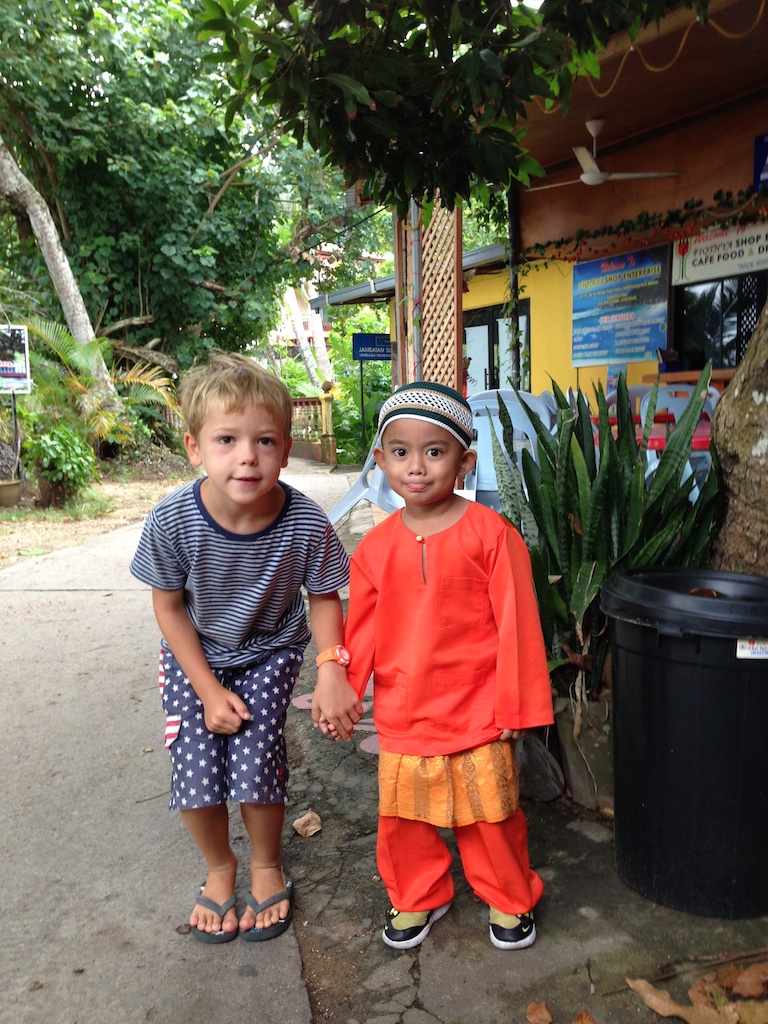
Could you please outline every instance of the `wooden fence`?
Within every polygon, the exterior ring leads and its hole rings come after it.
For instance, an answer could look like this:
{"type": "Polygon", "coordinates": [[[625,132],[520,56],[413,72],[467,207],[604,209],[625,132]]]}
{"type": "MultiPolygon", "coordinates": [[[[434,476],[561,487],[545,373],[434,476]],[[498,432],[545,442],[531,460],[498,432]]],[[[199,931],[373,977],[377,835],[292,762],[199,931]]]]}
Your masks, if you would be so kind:
{"type": "MultiPolygon", "coordinates": [[[[333,431],[332,410],[332,397],[329,393],[317,398],[309,398],[293,399],[293,415],[292,432],[293,440],[292,453],[298,457],[305,458],[331,465],[337,465],[336,439],[333,431]]],[[[165,423],[181,432],[184,428],[183,421],[177,410],[163,407],[162,413],[165,423]]]]}

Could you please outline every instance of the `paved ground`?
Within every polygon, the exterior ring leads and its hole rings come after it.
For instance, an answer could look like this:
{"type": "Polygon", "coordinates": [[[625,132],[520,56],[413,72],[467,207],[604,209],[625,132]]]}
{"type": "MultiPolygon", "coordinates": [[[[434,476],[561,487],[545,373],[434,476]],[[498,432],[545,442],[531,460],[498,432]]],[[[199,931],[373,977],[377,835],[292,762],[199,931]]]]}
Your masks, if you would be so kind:
{"type": "MultiPolygon", "coordinates": [[[[157,638],[148,592],[127,569],[140,529],[127,526],[75,548],[30,560],[0,572],[0,695],[2,799],[0,810],[0,887],[5,933],[0,968],[0,1019],[18,1024],[131,1024],[141,1022],[231,1024],[517,1024],[525,1021],[529,1003],[546,1001],[556,1024],[571,1022],[584,1010],[598,1023],[659,1020],[624,985],[625,977],[655,978],[674,967],[680,974],[660,985],[679,999],[704,970],[706,957],[759,949],[768,945],[768,918],[736,922],[692,916],[662,907],[633,893],[616,877],[610,826],[576,813],[568,801],[527,805],[532,859],[548,885],[537,913],[538,943],[529,950],[509,954],[490,947],[485,909],[468,891],[456,866],[458,900],[419,950],[400,954],[386,948],[379,938],[386,901],[375,867],[376,781],[370,722],[352,744],[332,744],[311,727],[306,698],[314,683],[311,668],[302,675],[289,721],[293,794],[284,837],[285,862],[298,887],[295,926],[273,943],[235,942],[215,949],[193,941],[184,926],[203,867],[177,816],[167,813],[168,769],[155,681],[157,638]],[[321,818],[322,830],[305,839],[290,824],[311,807],[321,818]]],[[[294,459],[285,477],[330,508],[351,482],[345,475],[294,459]]],[[[361,505],[339,525],[349,550],[371,524],[370,508],[361,505]]],[[[232,834],[239,854],[247,851],[235,809],[232,834]]]]}

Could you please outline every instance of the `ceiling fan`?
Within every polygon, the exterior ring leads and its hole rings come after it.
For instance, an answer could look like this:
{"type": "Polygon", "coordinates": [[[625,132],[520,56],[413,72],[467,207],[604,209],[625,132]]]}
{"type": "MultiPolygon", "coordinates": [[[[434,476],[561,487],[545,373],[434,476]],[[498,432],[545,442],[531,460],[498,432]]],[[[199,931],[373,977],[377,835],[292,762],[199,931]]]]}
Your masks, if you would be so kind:
{"type": "Polygon", "coordinates": [[[589,185],[599,185],[611,180],[666,178],[679,176],[680,171],[617,172],[613,173],[601,170],[597,162],[597,139],[605,125],[604,120],[588,120],[585,125],[592,138],[592,151],[583,146],[573,147],[573,151],[581,168],[582,172],[579,178],[530,188],[526,191],[536,191],[546,189],[555,188],[580,182],[589,185]]]}

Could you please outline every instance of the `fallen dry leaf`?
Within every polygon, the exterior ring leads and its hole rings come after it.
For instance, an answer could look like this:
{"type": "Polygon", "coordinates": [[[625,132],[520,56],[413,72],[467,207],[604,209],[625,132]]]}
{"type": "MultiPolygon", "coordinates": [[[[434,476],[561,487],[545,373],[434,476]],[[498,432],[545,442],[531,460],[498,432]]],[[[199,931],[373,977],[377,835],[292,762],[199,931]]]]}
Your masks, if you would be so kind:
{"type": "Polygon", "coordinates": [[[585,1011],[581,1011],[571,1024],[596,1024],[593,1017],[585,1011]]]}
{"type": "Polygon", "coordinates": [[[727,963],[718,967],[716,971],[716,982],[723,988],[732,990],[738,978],[744,971],[744,967],[734,963],[727,963]]]}
{"type": "Polygon", "coordinates": [[[725,1005],[728,1001],[727,993],[717,984],[714,971],[704,976],[693,986],[688,991],[689,999],[694,1006],[709,1006],[717,1009],[725,1005]]]}
{"type": "Polygon", "coordinates": [[[760,998],[768,993],[768,962],[755,964],[745,969],[736,980],[733,986],[734,994],[747,998],[760,998]]]}
{"type": "Polygon", "coordinates": [[[740,1024],[768,1024],[768,1003],[763,1003],[750,1001],[748,1002],[739,1002],[735,1004],[737,1009],[740,1024]]]}
{"type": "Polygon", "coordinates": [[[321,819],[317,813],[310,809],[305,814],[294,821],[293,826],[296,832],[303,837],[309,837],[320,831],[322,827],[321,819]]]}
{"type": "Polygon", "coordinates": [[[529,1024],[552,1024],[553,1019],[547,1007],[546,1002],[542,1001],[541,1003],[530,1003],[527,1009],[526,1018],[529,1024]]]}
{"type": "Polygon", "coordinates": [[[709,1006],[684,1006],[674,1001],[667,992],[657,989],[650,983],[642,979],[626,979],[628,985],[644,1002],[647,1006],[662,1017],[676,1017],[690,1024],[739,1024],[739,1017],[733,1004],[729,1003],[719,1009],[715,1009],[709,1006]]]}

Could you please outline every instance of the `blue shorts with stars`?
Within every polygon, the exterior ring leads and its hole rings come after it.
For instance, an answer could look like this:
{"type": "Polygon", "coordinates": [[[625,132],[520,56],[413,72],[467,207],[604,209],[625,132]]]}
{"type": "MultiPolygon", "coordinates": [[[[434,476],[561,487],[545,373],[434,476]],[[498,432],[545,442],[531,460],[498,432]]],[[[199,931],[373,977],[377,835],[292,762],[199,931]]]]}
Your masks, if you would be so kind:
{"type": "Polygon", "coordinates": [[[285,719],[295,681],[303,661],[300,649],[283,649],[274,653],[265,661],[243,667],[212,670],[220,682],[248,705],[252,718],[234,735],[213,734],[205,726],[202,703],[170,651],[161,650],[159,669],[163,708],[166,715],[165,744],[170,754],[172,765],[170,810],[194,809],[228,802],[270,804],[285,803],[287,799],[288,769],[284,730],[285,719]]]}

